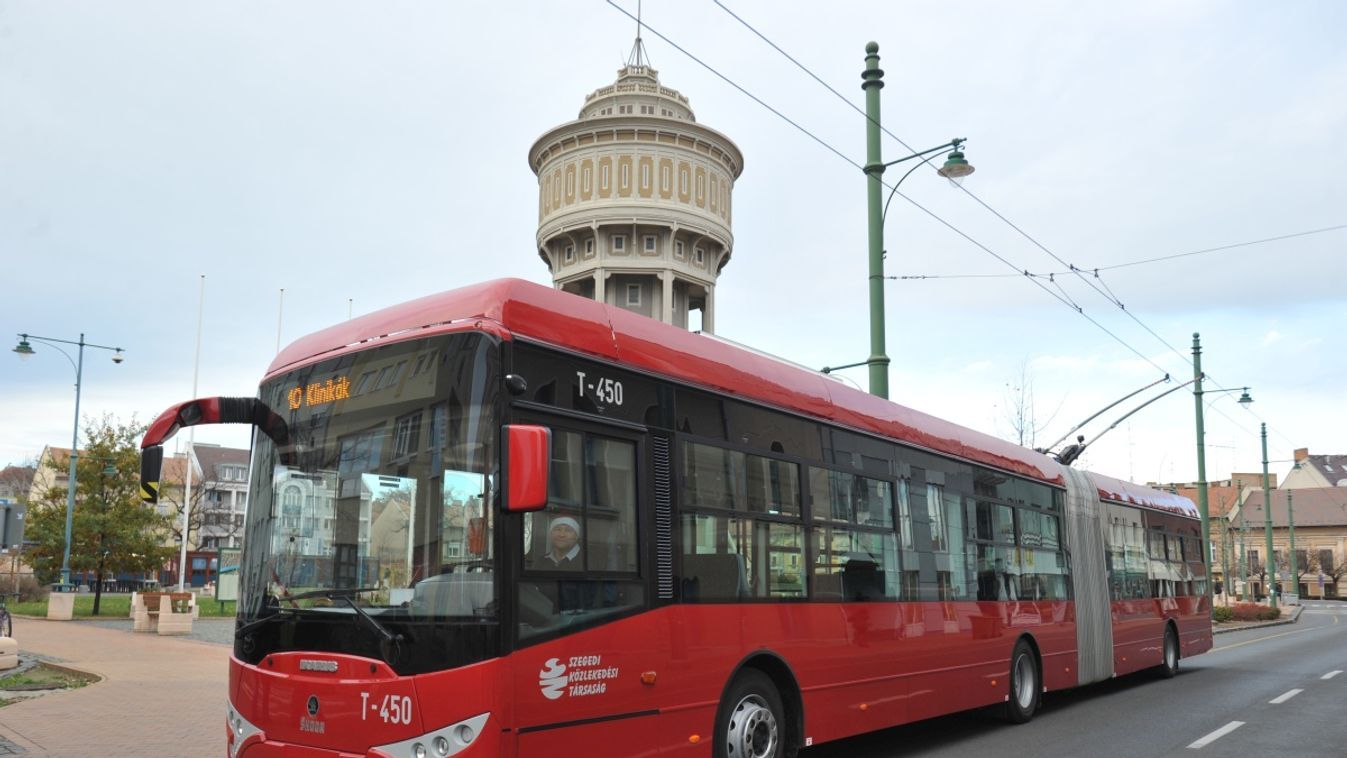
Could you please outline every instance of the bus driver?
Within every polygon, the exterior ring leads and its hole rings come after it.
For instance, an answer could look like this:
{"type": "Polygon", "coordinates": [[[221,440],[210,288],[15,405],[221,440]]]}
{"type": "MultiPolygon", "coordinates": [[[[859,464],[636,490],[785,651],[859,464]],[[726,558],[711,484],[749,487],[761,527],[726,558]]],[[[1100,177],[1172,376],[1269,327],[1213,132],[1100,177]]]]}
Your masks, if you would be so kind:
{"type": "Polygon", "coordinates": [[[579,570],[583,568],[580,553],[581,549],[579,543],[581,532],[579,524],[573,517],[559,517],[552,520],[549,527],[548,536],[549,547],[546,556],[550,564],[547,568],[567,570],[579,570]]]}

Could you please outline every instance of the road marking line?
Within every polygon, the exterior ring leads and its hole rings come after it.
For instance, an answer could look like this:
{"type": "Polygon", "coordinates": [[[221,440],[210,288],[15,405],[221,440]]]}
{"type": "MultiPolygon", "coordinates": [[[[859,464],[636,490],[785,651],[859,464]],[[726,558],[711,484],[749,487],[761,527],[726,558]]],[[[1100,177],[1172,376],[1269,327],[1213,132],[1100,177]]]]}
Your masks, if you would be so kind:
{"type": "Polygon", "coordinates": [[[1286,702],[1300,693],[1303,692],[1303,689],[1292,689],[1268,702],[1271,704],[1280,704],[1286,702]]]}
{"type": "MultiPolygon", "coordinates": [[[[1284,632],[1229,645],[1214,647],[1211,652],[1219,652],[1236,648],[1255,643],[1290,635],[1321,629],[1323,627],[1314,627],[1312,628],[1299,629],[1292,631],[1284,632]]],[[[1337,623],[1336,616],[1334,622],[1337,623]]]]}
{"type": "Polygon", "coordinates": [[[1240,727],[1246,722],[1238,721],[1233,721],[1219,729],[1203,737],[1187,746],[1190,749],[1200,749],[1240,727]]]}
{"type": "Polygon", "coordinates": [[[1325,674],[1320,679],[1325,680],[1331,679],[1339,674],[1344,673],[1340,670],[1335,670],[1325,674]]]}

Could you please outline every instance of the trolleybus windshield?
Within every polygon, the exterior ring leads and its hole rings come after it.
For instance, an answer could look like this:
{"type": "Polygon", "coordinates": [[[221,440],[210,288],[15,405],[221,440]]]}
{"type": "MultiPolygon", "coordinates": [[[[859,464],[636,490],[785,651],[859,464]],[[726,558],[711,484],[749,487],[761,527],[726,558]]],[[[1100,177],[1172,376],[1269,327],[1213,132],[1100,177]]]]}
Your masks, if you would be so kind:
{"type": "Polygon", "coordinates": [[[263,433],[256,436],[239,598],[238,657],[252,663],[273,652],[296,650],[343,652],[386,660],[400,674],[451,668],[498,654],[500,642],[495,526],[490,500],[497,476],[499,421],[499,344],[482,334],[462,334],[414,340],[356,352],[275,377],[261,387],[260,399],[287,422],[290,447],[284,451],[263,433]]]}

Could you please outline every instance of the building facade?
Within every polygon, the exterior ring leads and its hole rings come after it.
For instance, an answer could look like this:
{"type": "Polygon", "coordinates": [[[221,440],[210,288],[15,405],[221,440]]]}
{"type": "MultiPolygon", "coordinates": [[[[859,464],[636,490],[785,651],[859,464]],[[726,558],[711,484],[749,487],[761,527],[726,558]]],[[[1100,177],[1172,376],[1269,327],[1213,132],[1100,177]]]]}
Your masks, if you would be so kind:
{"type": "MultiPolygon", "coordinates": [[[[1244,559],[1249,585],[1249,594],[1254,597],[1263,597],[1272,581],[1268,574],[1275,567],[1276,584],[1283,595],[1294,593],[1303,598],[1341,598],[1347,595],[1347,487],[1282,488],[1270,492],[1273,553],[1271,563],[1267,560],[1264,492],[1260,489],[1248,492],[1242,504],[1230,516],[1231,534],[1239,541],[1234,543],[1231,555],[1244,559]],[[1291,578],[1291,523],[1294,523],[1295,579],[1291,578]]],[[[1237,562],[1231,572],[1234,577],[1238,568],[1237,562]]]]}
{"type": "Polygon", "coordinates": [[[619,70],[617,81],[588,94],[576,120],[557,126],[539,137],[529,151],[529,164],[538,178],[539,194],[537,243],[540,257],[547,264],[556,288],[683,327],[714,333],[716,279],[731,257],[733,238],[731,231],[733,186],[743,169],[742,153],[728,137],[697,122],[686,96],[660,83],[658,72],[647,63],[639,38],[627,65],[619,70]]]}

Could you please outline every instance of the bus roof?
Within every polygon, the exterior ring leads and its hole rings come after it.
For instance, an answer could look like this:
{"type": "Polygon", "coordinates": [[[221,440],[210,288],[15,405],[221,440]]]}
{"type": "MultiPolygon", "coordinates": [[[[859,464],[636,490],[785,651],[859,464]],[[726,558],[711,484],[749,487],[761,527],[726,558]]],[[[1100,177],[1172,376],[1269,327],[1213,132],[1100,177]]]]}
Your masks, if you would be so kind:
{"type": "MultiPolygon", "coordinates": [[[[279,353],[268,370],[268,378],[310,362],[386,342],[470,328],[484,329],[506,338],[519,337],[586,354],[753,401],[826,420],[1049,483],[1064,485],[1062,466],[1048,456],[877,397],[788,362],[598,302],[518,279],[499,279],[428,296],[349,320],[295,341],[279,353]]],[[[1178,496],[1092,474],[1104,499],[1188,513],[1192,503],[1178,496]]]]}

